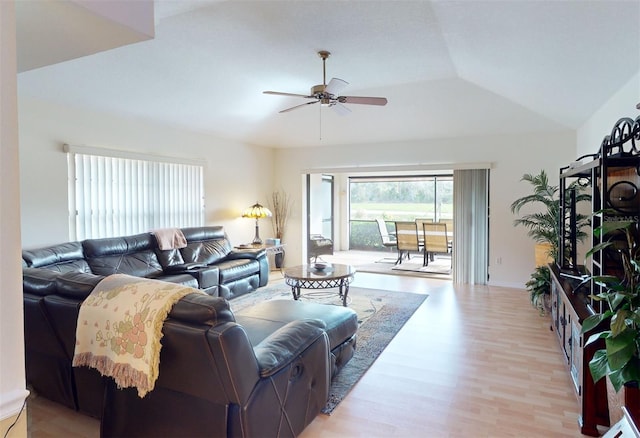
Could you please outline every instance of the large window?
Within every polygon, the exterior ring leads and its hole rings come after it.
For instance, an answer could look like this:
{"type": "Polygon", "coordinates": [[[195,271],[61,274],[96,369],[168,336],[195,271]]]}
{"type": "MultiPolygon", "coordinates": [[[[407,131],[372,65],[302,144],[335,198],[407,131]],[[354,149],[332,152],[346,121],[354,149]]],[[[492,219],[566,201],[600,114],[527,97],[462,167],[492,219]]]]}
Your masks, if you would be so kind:
{"type": "Polygon", "coordinates": [[[70,239],[77,240],[117,236],[145,232],[160,228],[172,227],[203,226],[204,215],[203,166],[183,160],[175,160],[157,157],[144,157],[113,151],[66,145],[65,149],[68,153],[69,185],[70,239]]]}
{"type": "Polygon", "coordinates": [[[394,221],[408,220],[412,221],[416,218],[428,218],[437,221],[443,219],[453,219],[453,176],[449,175],[437,176],[394,177],[374,178],[350,178],[350,220],[374,220],[378,218],[394,221]]]}
{"type": "Polygon", "coordinates": [[[413,221],[417,219],[429,219],[436,221],[453,219],[453,175],[425,175],[420,176],[358,177],[350,177],[349,182],[349,209],[350,213],[349,244],[349,249],[382,249],[382,243],[377,230],[377,225],[374,221],[379,218],[384,220],[391,224],[395,221],[413,221]]]}

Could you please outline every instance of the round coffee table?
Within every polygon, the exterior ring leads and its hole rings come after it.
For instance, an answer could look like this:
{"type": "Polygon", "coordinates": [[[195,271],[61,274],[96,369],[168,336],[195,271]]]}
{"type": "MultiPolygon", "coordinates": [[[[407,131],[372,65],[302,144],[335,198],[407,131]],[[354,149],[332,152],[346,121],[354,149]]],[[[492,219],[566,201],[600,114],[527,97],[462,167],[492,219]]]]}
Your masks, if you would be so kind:
{"type": "Polygon", "coordinates": [[[339,296],[342,298],[343,306],[347,307],[347,297],[349,289],[349,284],[353,281],[356,270],[351,265],[337,264],[330,264],[326,268],[321,270],[313,267],[313,265],[305,265],[297,266],[285,269],[284,273],[285,283],[292,288],[293,299],[298,300],[300,297],[301,289],[316,289],[339,288],[339,296]]]}

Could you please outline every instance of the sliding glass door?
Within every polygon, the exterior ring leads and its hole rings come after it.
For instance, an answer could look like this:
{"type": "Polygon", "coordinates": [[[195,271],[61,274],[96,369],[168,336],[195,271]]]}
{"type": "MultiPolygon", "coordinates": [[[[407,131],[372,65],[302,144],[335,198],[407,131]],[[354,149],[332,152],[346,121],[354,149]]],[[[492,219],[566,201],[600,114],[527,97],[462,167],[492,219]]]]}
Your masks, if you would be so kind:
{"type": "MultiPolygon", "coordinates": [[[[334,241],[334,183],[334,178],[332,175],[318,174],[309,174],[307,177],[307,228],[308,232],[307,241],[310,242],[312,237],[316,238],[320,237],[334,241]]],[[[309,253],[306,258],[309,259],[309,253]]]]}

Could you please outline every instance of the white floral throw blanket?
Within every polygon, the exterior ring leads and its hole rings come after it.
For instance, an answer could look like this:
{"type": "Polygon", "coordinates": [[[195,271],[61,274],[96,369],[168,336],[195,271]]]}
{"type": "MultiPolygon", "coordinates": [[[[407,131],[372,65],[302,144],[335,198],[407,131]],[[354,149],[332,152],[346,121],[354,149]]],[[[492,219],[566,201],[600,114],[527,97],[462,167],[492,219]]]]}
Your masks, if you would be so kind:
{"type": "Polygon", "coordinates": [[[147,279],[120,274],[116,274],[107,277],[101,281],[83,303],[80,308],[76,332],[76,341],[73,366],[87,366],[95,368],[104,376],[113,377],[119,388],[136,387],[141,398],[154,388],[159,372],[159,363],[163,323],[172,306],[185,295],[193,293],[205,293],[200,290],[172,283],[147,279]]]}

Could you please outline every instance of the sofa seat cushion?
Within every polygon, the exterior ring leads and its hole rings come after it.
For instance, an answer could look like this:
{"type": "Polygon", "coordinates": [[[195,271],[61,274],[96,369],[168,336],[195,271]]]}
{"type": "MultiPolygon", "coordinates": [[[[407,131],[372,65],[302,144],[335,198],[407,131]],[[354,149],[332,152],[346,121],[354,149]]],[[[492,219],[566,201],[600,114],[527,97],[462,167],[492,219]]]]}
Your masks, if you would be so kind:
{"type": "Polygon", "coordinates": [[[233,282],[237,280],[245,278],[260,272],[260,267],[258,261],[247,259],[234,259],[222,261],[216,264],[219,270],[220,280],[220,284],[225,284],[233,282]]]}
{"type": "Polygon", "coordinates": [[[235,313],[236,321],[244,327],[253,346],[258,345],[262,340],[276,329],[292,321],[304,319],[316,319],[324,322],[329,339],[330,351],[351,339],[356,334],[358,326],[357,315],[355,311],[346,307],[297,301],[293,300],[273,300],[262,302],[235,313]]]}

